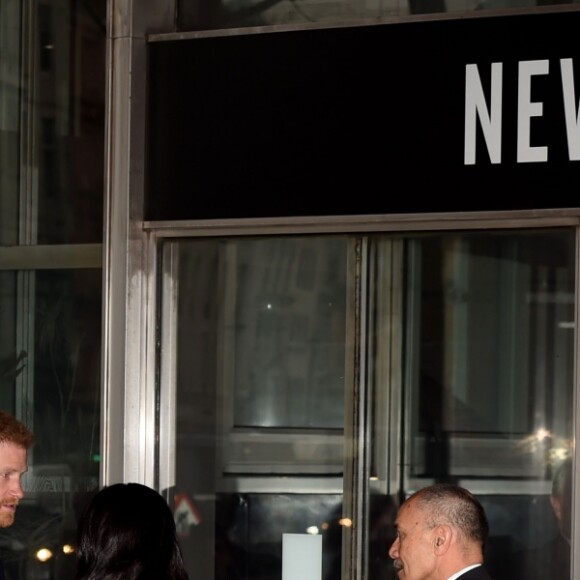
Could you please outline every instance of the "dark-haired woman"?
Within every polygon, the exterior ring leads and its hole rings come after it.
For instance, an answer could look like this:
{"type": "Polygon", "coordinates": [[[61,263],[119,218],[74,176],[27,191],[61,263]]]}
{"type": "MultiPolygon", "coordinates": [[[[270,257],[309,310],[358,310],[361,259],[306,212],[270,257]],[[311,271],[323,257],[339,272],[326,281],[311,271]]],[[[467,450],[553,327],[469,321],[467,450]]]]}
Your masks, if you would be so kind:
{"type": "Polygon", "coordinates": [[[78,530],[76,580],[189,580],[179,547],[173,515],[167,503],[159,493],[144,485],[136,483],[110,485],[102,489],[92,498],[79,523],[78,530]]]}

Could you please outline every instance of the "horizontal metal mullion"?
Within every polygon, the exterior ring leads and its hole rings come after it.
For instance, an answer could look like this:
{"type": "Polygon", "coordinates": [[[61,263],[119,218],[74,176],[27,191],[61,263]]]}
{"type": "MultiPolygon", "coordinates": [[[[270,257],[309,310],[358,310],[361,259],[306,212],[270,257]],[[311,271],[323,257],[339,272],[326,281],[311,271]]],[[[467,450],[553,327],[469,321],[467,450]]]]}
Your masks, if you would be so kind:
{"type": "Polygon", "coordinates": [[[102,244],[70,244],[66,245],[37,245],[15,246],[0,246],[0,270],[29,270],[52,269],[67,269],[102,268],[102,244]]]}

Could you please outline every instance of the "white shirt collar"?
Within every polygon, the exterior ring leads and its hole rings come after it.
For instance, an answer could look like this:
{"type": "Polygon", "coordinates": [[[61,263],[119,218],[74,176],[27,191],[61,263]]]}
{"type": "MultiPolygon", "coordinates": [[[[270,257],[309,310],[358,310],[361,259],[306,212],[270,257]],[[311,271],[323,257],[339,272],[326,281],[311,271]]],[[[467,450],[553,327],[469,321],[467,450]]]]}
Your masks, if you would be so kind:
{"type": "Polygon", "coordinates": [[[466,567],[461,570],[457,572],[447,579],[448,580],[455,580],[460,576],[466,572],[472,569],[482,565],[481,563],[477,563],[466,567]]]}

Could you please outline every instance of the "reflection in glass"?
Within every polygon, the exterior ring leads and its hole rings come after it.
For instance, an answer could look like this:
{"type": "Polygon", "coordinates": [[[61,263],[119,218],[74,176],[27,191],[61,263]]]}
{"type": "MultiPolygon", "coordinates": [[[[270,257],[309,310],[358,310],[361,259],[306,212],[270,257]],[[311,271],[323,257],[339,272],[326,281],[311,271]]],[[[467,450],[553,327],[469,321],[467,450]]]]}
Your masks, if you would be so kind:
{"type": "Polygon", "coordinates": [[[70,580],[74,570],[74,531],[86,492],[99,485],[100,437],[101,268],[95,256],[103,236],[105,65],[105,0],[21,2],[17,0],[1,0],[0,5],[0,241],[0,407],[26,421],[38,440],[29,455],[29,471],[25,480],[26,495],[19,507],[14,526],[0,530],[0,552],[9,580],[70,580]]]}
{"type": "MultiPolygon", "coordinates": [[[[341,494],[334,492],[321,494],[293,493],[294,487],[288,482],[283,493],[238,492],[240,480],[248,473],[271,483],[276,476],[341,477],[343,454],[346,269],[346,240],[339,238],[294,237],[269,239],[190,240],[179,243],[177,320],[176,491],[190,496],[201,516],[199,525],[184,526],[181,540],[191,574],[217,578],[278,578],[281,572],[281,531],[299,533],[325,533],[324,568],[340,569],[341,494]]],[[[326,484],[310,479],[318,489],[332,489],[326,484]]]]}
{"type": "Polygon", "coordinates": [[[100,286],[101,270],[50,270],[22,273],[2,272],[0,276],[4,287],[28,288],[29,292],[14,293],[10,298],[15,307],[14,325],[2,326],[2,341],[7,349],[0,354],[5,366],[2,375],[2,408],[25,419],[34,431],[36,442],[29,455],[29,472],[25,478],[25,496],[18,509],[16,520],[11,527],[0,530],[0,556],[11,579],[45,578],[49,580],[65,580],[72,577],[74,570],[74,549],[77,517],[85,495],[99,484],[100,440],[100,286]],[[25,275],[29,282],[26,286],[16,283],[25,275]]]}
{"type": "Polygon", "coordinates": [[[419,253],[421,264],[416,282],[420,306],[417,398],[415,402],[418,432],[424,436],[424,462],[419,448],[414,465],[415,474],[439,478],[467,476],[498,476],[550,478],[552,463],[570,452],[572,430],[572,392],[574,297],[574,237],[571,231],[485,234],[475,233],[430,237],[418,241],[412,251],[419,253]],[[482,454],[494,459],[491,465],[482,454]]]}
{"type": "Polygon", "coordinates": [[[343,421],[345,314],[345,240],[312,240],[296,238],[238,242],[236,246],[234,273],[236,286],[233,342],[235,371],[233,375],[234,424],[239,427],[324,427],[342,429],[343,421]]]}
{"type": "MultiPolygon", "coordinates": [[[[320,533],[323,537],[323,579],[353,578],[348,555],[358,524],[365,526],[361,577],[371,580],[394,580],[396,575],[388,554],[397,507],[406,494],[435,481],[455,481],[473,490],[483,502],[492,528],[486,557],[495,580],[529,580],[532,573],[521,566],[536,562],[546,542],[555,544],[561,556],[546,561],[566,562],[571,553],[565,537],[569,483],[551,485],[573,451],[573,386],[575,275],[575,229],[373,234],[335,237],[306,236],[166,241],[163,271],[175,285],[163,298],[165,315],[170,312],[176,328],[164,336],[176,344],[176,482],[176,493],[190,496],[200,517],[181,528],[183,549],[190,569],[209,578],[281,579],[281,533],[320,533]],[[354,369],[360,383],[352,389],[345,369],[354,369]]],[[[543,577],[566,577],[555,571],[543,577]]]]}
{"type": "Polygon", "coordinates": [[[569,0],[410,0],[403,2],[396,0],[347,0],[331,2],[322,2],[315,0],[198,0],[180,0],[179,19],[178,28],[183,31],[198,30],[209,30],[280,25],[309,26],[351,23],[364,23],[370,20],[389,19],[427,14],[471,14],[475,17],[483,12],[501,9],[529,9],[538,5],[557,4],[568,4],[569,0]]]}
{"type": "Polygon", "coordinates": [[[409,244],[408,257],[418,265],[409,278],[412,308],[417,321],[412,327],[418,351],[412,355],[415,368],[410,411],[413,433],[410,462],[409,483],[413,489],[434,481],[456,481],[478,492],[490,518],[492,533],[488,547],[488,565],[494,578],[512,580],[536,577],[568,577],[571,546],[559,532],[563,505],[569,505],[569,492],[552,491],[552,481],[573,453],[573,390],[575,258],[575,231],[562,229],[513,232],[460,233],[421,237],[409,244]],[[541,568],[536,565],[539,553],[544,561],[541,568]],[[548,549],[556,550],[551,557],[546,557],[548,549]],[[547,568],[553,565],[564,566],[556,570],[547,568]],[[546,573],[534,575],[541,569],[546,573]]]}

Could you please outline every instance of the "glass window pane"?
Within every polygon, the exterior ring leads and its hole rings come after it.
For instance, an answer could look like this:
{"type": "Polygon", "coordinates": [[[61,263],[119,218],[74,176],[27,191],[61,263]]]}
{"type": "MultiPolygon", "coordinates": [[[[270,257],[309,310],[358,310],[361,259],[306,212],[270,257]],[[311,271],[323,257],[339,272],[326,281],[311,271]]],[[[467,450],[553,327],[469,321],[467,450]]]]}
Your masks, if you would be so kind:
{"type": "Polygon", "coordinates": [[[232,346],[234,367],[232,391],[234,398],[233,422],[236,427],[343,428],[345,312],[345,240],[328,240],[324,244],[319,240],[293,238],[287,239],[242,241],[235,243],[232,268],[235,286],[232,346]]]}
{"type": "Polygon", "coordinates": [[[75,560],[74,549],[77,518],[85,496],[99,485],[100,441],[100,364],[101,270],[80,270],[0,272],[0,281],[4,290],[3,303],[13,305],[11,316],[2,316],[2,398],[2,408],[25,421],[34,432],[36,441],[29,454],[29,472],[25,477],[25,496],[19,506],[15,523],[9,528],[0,529],[0,555],[11,580],[42,578],[48,580],[65,580],[73,577],[75,560]],[[42,548],[50,549],[51,557],[44,562],[35,555],[42,548]],[[67,551],[65,546],[73,546],[73,551],[67,551]]]}
{"type": "Polygon", "coordinates": [[[100,243],[102,239],[103,221],[105,79],[105,26],[106,0],[78,3],[58,0],[45,0],[33,3],[24,11],[19,0],[5,0],[0,7],[0,182],[0,242],[4,244],[45,244],[100,243]]]}
{"type": "MultiPolygon", "coordinates": [[[[172,312],[176,342],[176,496],[192,502],[180,523],[185,556],[193,572],[203,559],[205,575],[218,578],[281,578],[283,532],[322,534],[323,579],[352,577],[344,546],[361,540],[364,553],[362,578],[395,580],[396,575],[388,553],[398,504],[405,495],[434,481],[456,481],[478,494],[492,524],[486,558],[495,579],[530,579],[526,563],[538,568],[545,542],[555,543],[560,556],[545,560],[569,566],[570,546],[559,530],[569,530],[569,498],[569,479],[551,487],[573,449],[573,380],[575,277],[575,229],[376,234],[361,236],[306,236],[166,241],[164,271],[176,286],[164,298],[164,313],[172,312]],[[360,538],[345,531],[352,503],[358,505],[368,533],[360,538]],[[349,391],[345,368],[353,368],[361,383],[349,391]],[[354,465],[357,473],[343,479],[344,465],[354,465]],[[355,247],[357,260],[347,264],[355,247]],[[350,416],[351,408],[366,410],[350,416]],[[177,296],[172,310],[166,303],[177,296]],[[346,453],[354,448],[355,462],[346,453]]],[[[566,570],[544,575],[565,579],[566,570]]]]}
{"type": "Polygon", "coordinates": [[[346,297],[346,240],[342,238],[283,237],[272,239],[187,240],[177,243],[179,259],[175,270],[178,286],[175,318],[177,325],[176,376],[176,497],[187,496],[195,506],[197,523],[184,521],[180,535],[190,575],[211,578],[280,578],[283,534],[328,529],[329,539],[324,548],[324,572],[341,570],[340,519],[342,492],[346,297]]]}
{"type": "MultiPolygon", "coordinates": [[[[181,537],[188,565],[199,574],[200,560],[209,578],[281,578],[283,532],[322,534],[324,579],[354,574],[343,562],[344,531],[351,521],[344,516],[343,493],[353,493],[342,473],[347,449],[359,449],[343,439],[346,426],[355,438],[370,432],[368,485],[358,497],[367,529],[363,578],[395,580],[396,575],[388,554],[398,502],[408,493],[434,481],[456,481],[480,496],[491,524],[486,561],[495,579],[530,579],[530,565],[548,577],[565,578],[569,570],[570,480],[556,477],[572,453],[575,272],[575,229],[542,229],[382,235],[349,238],[313,236],[179,240],[165,256],[180,256],[161,270],[172,273],[178,288],[174,315],[176,326],[176,498],[189,498],[195,515],[181,518],[181,537]],[[343,369],[351,367],[372,386],[371,406],[359,431],[347,424],[347,408],[364,406],[365,386],[349,391],[343,369]],[[346,328],[356,328],[355,318],[369,331],[356,354],[348,356],[346,328]],[[366,248],[368,257],[347,268],[349,248],[366,248]],[[355,287],[355,309],[348,308],[348,297],[355,287]],[[556,571],[544,570],[552,562],[564,567],[556,571]]],[[[365,461],[357,461],[355,478],[364,477],[365,461]]]]}
{"type": "Polygon", "coordinates": [[[37,2],[2,0],[0,7],[0,246],[0,407],[28,423],[38,440],[29,454],[29,472],[25,479],[25,497],[19,506],[15,524],[0,531],[0,557],[4,562],[8,580],[70,580],[74,572],[74,551],[62,548],[73,543],[76,523],[86,493],[99,485],[100,440],[101,340],[101,272],[98,254],[103,232],[104,137],[106,1],[41,0],[37,2]],[[40,547],[50,548],[50,557],[43,562],[36,554],[40,547]]]}
{"type": "Polygon", "coordinates": [[[36,132],[34,159],[28,161],[38,163],[38,197],[37,202],[38,221],[37,244],[98,243],[102,240],[103,219],[105,100],[105,41],[106,1],[75,2],[50,0],[38,3],[38,36],[35,40],[40,60],[38,74],[41,81],[36,84],[34,117],[30,118],[31,129],[36,132]]]}
{"type": "MultiPolygon", "coordinates": [[[[509,580],[528,579],[541,569],[541,577],[568,578],[570,557],[570,481],[563,475],[561,485],[552,486],[562,465],[566,465],[573,452],[573,420],[575,280],[575,229],[547,229],[530,231],[466,232],[429,234],[405,239],[405,264],[398,273],[405,286],[405,349],[400,352],[406,368],[399,387],[406,388],[409,397],[403,398],[400,410],[408,425],[403,450],[390,465],[395,471],[405,466],[405,476],[397,493],[406,494],[435,481],[455,481],[474,491],[481,499],[490,519],[491,535],[487,548],[487,562],[494,578],[509,580]]],[[[384,452],[384,446],[377,445],[377,453],[384,452]]]]}
{"type": "Polygon", "coordinates": [[[205,0],[201,2],[190,0],[180,0],[179,17],[179,29],[183,31],[200,30],[216,30],[221,29],[281,25],[311,26],[316,25],[354,23],[358,22],[363,23],[371,19],[386,19],[428,14],[438,14],[443,15],[472,13],[475,17],[486,11],[494,11],[498,9],[528,9],[541,5],[568,4],[565,0],[412,0],[403,3],[397,0],[376,1],[346,0],[334,2],[324,2],[309,0],[299,3],[288,0],[271,1],[257,0],[205,0]]]}
{"type": "Polygon", "coordinates": [[[574,232],[564,230],[511,233],[461,233],[418,240],[411,251],[419,253],[421,266],[416,280],[420,312],[418,327],[418,381],[414,407],[417,435],[412,477],[505,477],[548,478],[552,468],[549,460],[571,452],[572,415],[574,296],[574,232]]]}

